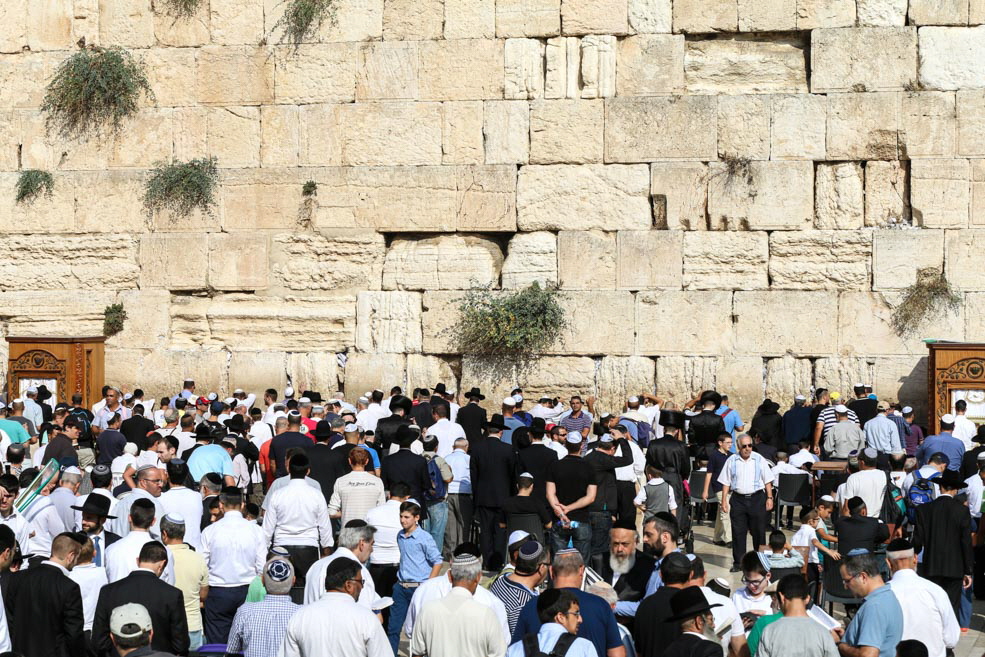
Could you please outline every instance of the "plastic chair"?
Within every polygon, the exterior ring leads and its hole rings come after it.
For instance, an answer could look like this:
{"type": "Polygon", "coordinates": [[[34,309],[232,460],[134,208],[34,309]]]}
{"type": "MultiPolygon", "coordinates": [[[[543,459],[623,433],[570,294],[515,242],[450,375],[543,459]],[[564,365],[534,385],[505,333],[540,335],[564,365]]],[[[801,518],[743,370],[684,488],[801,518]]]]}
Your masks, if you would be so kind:
{"type": "Polygon", "coordinates": [[[524,513],[520,514],[508,514],[506,520],[506,533],[507,537],[514,531],[518,530],[527,532],[532,537],[539,542],[544,543],[544,528],[542,523],[538,514],[524,513]]]}
{"type": "Polygon", "coordinates": [[[707,516],[707,508],[709,504],[714,502],[715,499],[711,487],[708,494],[712,496],[710,501],[701,497],[706,480],[711,476],[711,472],[693,471],[688,480],[688,486],[690,493],[690,504],[696,507],[701,507],[702,516],[707,516]]]}
{"type": "Polygon", "coordinates": [[[846,482],[848,477],[848,473],[836,473],[832,474],[825,474],[820,477],[818,484],[818,496],[830,495],[833,496],[837,490],[838,486],[846,482]]]}
{"type": "Polygon", "coordinates": [[[833,614],[833,604],[838,603],[845,605],[857,605],[861,603],[860,599],[854,596],[845,586],[841,578],[840,568],[831,563],[830,567],[825,567],[822,576],[823,599],[821,604],[828,603],[828,614],[833,614]]]}
{"type": "Polygon", "coordinates": [[[810,504],[811,483],[809,474],[780,474],[776,504],[774,508],[776,518],[774,525],[780,528],[783,507],[806,506],[810,504]]]}

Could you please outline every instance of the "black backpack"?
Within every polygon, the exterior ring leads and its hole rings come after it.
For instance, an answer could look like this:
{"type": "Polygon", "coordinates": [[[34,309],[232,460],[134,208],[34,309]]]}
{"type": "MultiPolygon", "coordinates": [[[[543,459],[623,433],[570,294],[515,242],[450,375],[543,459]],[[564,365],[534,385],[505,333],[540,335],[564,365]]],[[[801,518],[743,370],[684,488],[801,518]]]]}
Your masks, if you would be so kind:
{"type": "Polygon", "coordinates": [[[559,638],[550,652],[546,653],[539,649],[538,637],[537,634],[529,633],[522,637],[522,643],[525,657],[564,657],[577,637],[570,633],[566,633],[559,638]]]}

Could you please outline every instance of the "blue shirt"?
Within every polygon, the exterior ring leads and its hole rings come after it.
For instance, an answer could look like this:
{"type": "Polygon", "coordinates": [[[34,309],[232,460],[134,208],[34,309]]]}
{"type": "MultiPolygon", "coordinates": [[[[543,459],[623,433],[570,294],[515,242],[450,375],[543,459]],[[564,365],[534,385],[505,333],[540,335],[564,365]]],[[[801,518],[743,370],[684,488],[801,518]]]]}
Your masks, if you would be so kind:
{"type": "Polygon", "coordinates": [[[867,446],[873,448],[882,453],[890,453],[903,452],[899,431],[895,423],[883,414],[878,414],[865,424],[864,429],[867,446]]]}
{"type": "Polygon", "coordinates": [[[366,449],[369,453],[373,464],[373,468],[377,470],[381,469],[381,464],[377,450],[370,447],[364,444],[357,444],[354,448],[359,448],[366,449]]]}
{"type": "Polygon", "coordinates": [[[419,527],[407,537],[402,529],[397,535],[397,543],[400,554],[400,563],[397,575],[400,582],[424,582],[429,578],[433,566],[442,562],[442,557],[431,534],[419,527]]]}
{"type": "MultiPolygon", "coordinates": [[[[605,655],[608,649],[618,647],[623,645],[615,618],[611,608],[602,598],[573,588],[565,589],[575,594],[578,599],[583,622],[577,635],[587,640],[592,644],[596,653],[588,653],[593,655],[605,655]]],[[[524,635],[530,633],[539,633],[542,626],[537,613],[537,598],[535,597],[526,604],[521,612],[512,636],[513,643],[521,641],[524,635]]]]}
{"type": "Polygon", "coordinates": [[[512,444],[512,434],[515,429],[526,426],[524,423],[515,417],[504,418],[504,425],[508,428],[503,431],[501,438],[502,441],[507,444],[512,444]]]}
{"type": "Polygon", "coordinates": [[[959,471],[965,452],[964,443],[955,437],[949,431],[945,431],[940,434],[928,437],[917,450],[916,455],[919,465],[925,465],[934,453],[941,452],[949,458],[947,469],[954,471],[959,471]]]}
{"type": "MultiPolygon", "coordinates": [[[[539,650],[549,655],[560,637],[567,633],[566,629],[559,624],[551,622],[543,625],[537,634],[539,650]]],[[[572,644],[566,653],[566,657],[598,657],[598,653],[594,645],[586,639],[579,637],[572,644]]],[[[521,638],[510,646],[505,657],[526,657],[521,638]]],[[[630,657],[628,651],[626,657],[630,657]]]]}
{"type": "Polygon", "coordinates": [[[193,451],[187,462],[190,473],[194,481],[198,482],[206,474],[211,472],[226,476],[233,476],[232,460],[225,448],[219,445],[213,444],[200,446],[193,451]]]}
{"type": "Polygon", "coordinates": [[[716,410],[716,414],[722,417],[724,422],[726,431],[731,433],[733,440],[732,452],[735,453],[736,449],[734,442],[736,435],[737,428],[743,425],[740,415],[735,409],[731,409],[724,404],[716,410]]]}
{"type": "Polygon", "coordinates": [[[284,639],[288,624],[295,613],[301,609],[301,605],[293,603],[289,595],[267,595],[262,601],[244,604],[236,612],[230,633],[227,648],[232,653],[243,651],[245,657],[266,657],[277,654],[284,639]]]}
{"type": "Polygon", "coordinates": [[[902,610],[897,598],[888,585],[884,585],[865,597],[863,603],[845,631],[843,639],[848,644],[856,647],[865,646],[878,647],[880,657],[895,657],[897,644],[901,641],[903,629],[903,619],[902,610]]]}
{"type": "Polygon", "coordinates": [[[0,419],[0,430],[3,430],[14,444],[19,444],[28,442],[31,439],[29,434],[22,424],[12,420],[0,419]]]}

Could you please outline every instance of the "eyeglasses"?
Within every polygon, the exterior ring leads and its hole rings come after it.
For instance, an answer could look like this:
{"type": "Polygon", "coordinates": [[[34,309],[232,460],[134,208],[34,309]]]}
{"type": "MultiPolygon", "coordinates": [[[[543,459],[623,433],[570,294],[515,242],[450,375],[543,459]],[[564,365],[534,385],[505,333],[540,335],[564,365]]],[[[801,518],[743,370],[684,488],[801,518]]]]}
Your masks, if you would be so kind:
{"type": "Polygon", "coordinates": [[[351,581],[360,585],[360,586],[364,586],[365,582],[364,579],[360,578],[358,579],[351,579],[346,581],[351,581]]]}
{"type": "Polygon", "coordinates": [[[739,447],[740,449],[751,448],[753,444],[749,443],[747,444],[740,444],[739,447]]]}
{"type": "Polygon", "coordinates": [[[841,578],[844,585],[847,586],[851,583],[851,581],[863,574],[863,573],[860,572],[847,578],[841,578]]]}
{"type": "Polygon", "coordinates": [[[572,612],[560,612],[566,615],[571,615],[579,617],[582,617],[582,613],[579,611],[576,611],[572,612]]]}
{"type": "Polygon", "coordinates": [[[746,584],[753,585],[751,586],[757,587],[761,585],[766,582],[766,578],[752,579],[747,578],[743,577],[741,581],[746,584]]]}

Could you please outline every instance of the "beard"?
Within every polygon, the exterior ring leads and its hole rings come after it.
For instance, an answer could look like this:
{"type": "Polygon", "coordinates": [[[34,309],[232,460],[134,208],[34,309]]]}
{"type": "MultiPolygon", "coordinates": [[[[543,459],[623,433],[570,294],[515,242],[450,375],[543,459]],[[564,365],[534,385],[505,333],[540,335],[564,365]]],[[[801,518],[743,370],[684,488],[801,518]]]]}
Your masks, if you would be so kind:
{"type": "Polygon", "coordinates": [[[714,619],[712,615],[706,618],[701,634],[705,639],[718,643],[720,640],[715,632],[714,619]]]}
{"type": "Polygon", "coordinates": [[[610,567],[615,574],[623,575],[629,572],[635,565],[635,552],[634,552],[625,557],[618,557],[610,553],[609,562],[610,567]]]}

